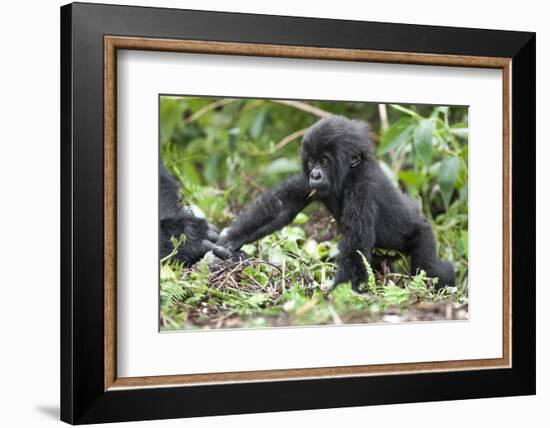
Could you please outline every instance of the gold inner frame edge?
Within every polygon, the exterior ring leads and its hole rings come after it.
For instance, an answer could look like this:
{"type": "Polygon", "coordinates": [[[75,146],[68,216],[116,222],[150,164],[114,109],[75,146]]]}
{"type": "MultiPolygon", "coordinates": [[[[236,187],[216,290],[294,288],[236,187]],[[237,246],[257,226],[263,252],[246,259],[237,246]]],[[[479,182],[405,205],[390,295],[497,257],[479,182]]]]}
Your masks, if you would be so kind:
{"type": "Polygon", "coordinates": [[[511,152],[511,58],[432,54],[297,46],[168,39],[112,36],[106,35],[104,39],[104,390],[232,383],[296,380],[322,378],[357,377],[364,376],[506,368],[511,367],[511,274],[511,193],[512,175],[511,152]],[[408,64],[502,69],[503,86],[503,313],[503,347],[502,358],[412,363],[349,366],[233,372],[117,378],[116,357],[116,138],[116,54],[118,49],[271,57],[408,64]]]}

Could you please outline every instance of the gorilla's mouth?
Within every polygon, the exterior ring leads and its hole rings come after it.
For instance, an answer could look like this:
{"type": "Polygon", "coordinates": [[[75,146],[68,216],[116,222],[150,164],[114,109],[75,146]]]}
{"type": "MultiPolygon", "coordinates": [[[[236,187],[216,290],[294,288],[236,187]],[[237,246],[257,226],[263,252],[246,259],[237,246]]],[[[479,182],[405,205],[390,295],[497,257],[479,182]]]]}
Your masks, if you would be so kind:
{"type": "Polygon", "coordinates": [[[330,189],[330,186],[325,182],[318,182],[320,183],[309,184],[310,190],[307,196],[308,200],[309,199],[316,195],[320,196],[327,193],[330,189]]]}

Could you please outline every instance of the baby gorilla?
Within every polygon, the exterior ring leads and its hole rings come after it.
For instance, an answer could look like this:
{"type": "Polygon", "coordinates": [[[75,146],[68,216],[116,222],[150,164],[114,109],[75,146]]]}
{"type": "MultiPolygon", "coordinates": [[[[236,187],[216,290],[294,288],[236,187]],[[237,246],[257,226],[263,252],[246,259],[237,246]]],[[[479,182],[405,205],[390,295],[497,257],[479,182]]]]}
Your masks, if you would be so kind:
{"type": "Polygon", "coordinates": [[[219,236],[213,227],[203,219],[197,218],[187,209],[181,203],[179,182],[169,174],[165,167],[161,164],[160,171],[160,259],[164,258],[174,251],[174,247],[172,243],[172,238],[178,239],[181,235],[185,235],[185,240],[175,253],[174,258],[189,266],[195,263],[203,257],[205,253],[211,250],[219,236]]]}
{"type": "Polygon", "coordinates": [[[221,235],[213,251],[220,258],[231,258],[241,246],[261,238],[289,224],[301,210],[314,200],[319,200],[326,206],[336,220],[342,235],[339,247],[338,267],[333,286],[351,280],[353,289],[358,291],[360,283],[367,279],[367,273],[359,251],[373,264],[372,251],[374,247],[396,250],[411,255],[411,273],[422,269],[431,277],[439,278],[438,287],[455,285],[454,267],[450,262],[439,260],[436,253],[436,244],[430,223],[420,212],[416,204],[392,184],[380,167],[373,153],[367,123],[336,116],[321,120],[311,127],[303,138],[301,150],[302,172],[281,183],[275,188],[264,193],[243,212],[221,235]]]}

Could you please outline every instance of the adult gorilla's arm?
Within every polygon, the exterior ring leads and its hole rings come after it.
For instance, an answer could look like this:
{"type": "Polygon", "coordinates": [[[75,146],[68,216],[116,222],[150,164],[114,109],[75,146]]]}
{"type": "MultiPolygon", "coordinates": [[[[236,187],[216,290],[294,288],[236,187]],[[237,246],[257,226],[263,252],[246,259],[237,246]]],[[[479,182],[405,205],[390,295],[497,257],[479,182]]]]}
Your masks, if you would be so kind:
{"type": "Polygon", "coordinates": [[[186,207],[181,202],[179,181],[169,173],[162,163],[160,169],[160,180],[159,193],[160,205],[159,209],[160,221],[160,258],[163,259],[174,252],[174,246],[171,238],[178,238],[183,234],[186,238],[184,243],[175,251],[174,258],[182,262],[187,266],[191,266],[203,257],[205,253],[211,250],[218,237],[216,229],[205,220],[197,217],[186,207]]]}
{"type": "Polygon", "coordinates": [[[289,178],[282,182],[276,187],[261,194],[253,203],[249,205],[227,229],[223,231],[213,251],[218,257],[226,259],[230,257],[245,244],[253,242],[278,230],[291,223],[298,213],[302,210],[311,202],[308,178],[302,173],[289,178]]]}

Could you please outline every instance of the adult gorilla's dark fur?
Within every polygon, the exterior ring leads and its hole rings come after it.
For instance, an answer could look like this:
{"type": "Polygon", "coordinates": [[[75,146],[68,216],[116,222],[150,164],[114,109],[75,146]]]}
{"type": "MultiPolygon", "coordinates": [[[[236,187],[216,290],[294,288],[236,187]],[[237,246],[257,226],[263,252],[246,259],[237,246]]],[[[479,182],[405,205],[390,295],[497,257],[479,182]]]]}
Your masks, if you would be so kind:
{"type": "Polygon", "coordinates": [[[177,248],[177,253],[173,256],[188,266],[192,265],[203,257],[205,253],[212,249],[213,243],[219,238],[213,227],[204,220],[196,217],[190,212],[182,206],[180,196],[180,187],[178,181],[172,176],[168,172],[165,167],[161,164],[160,174],[160,257],[163,258],[170,254],[174,249],[171,239],[172,237],[179,239],[182,234],[186,236],[183,244],[177,248]]]}
{"type": "Polygon", "coordinates": [[[436,244],[430,223],[421,213],[416,204],[393,185],[381,169],[372,152],[368,126],[363,122],[350,120],[343,117],[334,116],[321,120],[311,127],[303,138],[301,152],[303,167],[302,173],[291,177],[274,189],[264,193],[241,214],[221,235],[214,250],[215,254],[223,258],[231,257],[242,245],[254,241],[275,231],[290,223],[298,213],[313,200],[319,200],[327,207],[337,221],[343,237],[339,245],[340,252],[337,271],[333,287],[350,279],[354,290],[358,290],[360,283],[368,277],[359,250],[372,263],[372,247],[397,250],[411,255],[411,272],[424,269],[429,277],[439,277],[439,286],[455,286],[454,268],[450,262],[439,260],[436,254],[436,244]]]}

